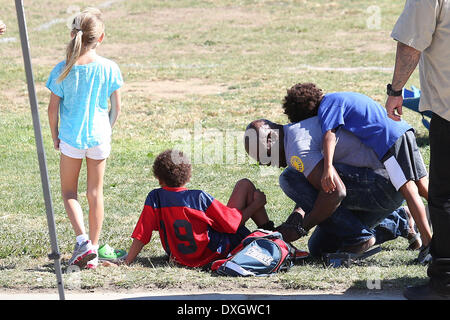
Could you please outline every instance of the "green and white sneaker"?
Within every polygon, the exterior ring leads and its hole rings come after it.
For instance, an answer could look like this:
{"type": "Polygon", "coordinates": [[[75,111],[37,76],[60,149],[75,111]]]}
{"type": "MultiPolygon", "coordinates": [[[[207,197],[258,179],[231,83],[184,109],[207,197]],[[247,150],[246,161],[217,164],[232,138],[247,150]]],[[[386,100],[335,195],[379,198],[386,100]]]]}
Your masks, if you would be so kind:
{"type": "Polygon", "coordinates": [[[124,250],[119,249],[115,249],[111,247],[107,244],[103,244],[105,245],[100,246],[98,250],[98,257],[100,261],[119,262],[117,261],[124,260],[127,256],[127,252],[124,250]]]}

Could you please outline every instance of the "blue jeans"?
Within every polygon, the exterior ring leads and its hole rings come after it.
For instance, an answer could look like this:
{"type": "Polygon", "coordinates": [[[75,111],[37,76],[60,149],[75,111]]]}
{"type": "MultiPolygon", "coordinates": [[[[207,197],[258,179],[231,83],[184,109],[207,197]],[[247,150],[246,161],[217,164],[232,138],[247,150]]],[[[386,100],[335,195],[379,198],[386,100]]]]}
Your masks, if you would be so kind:
{"type": "MultiPolygon", "coordinates": [[[[341,164],[335,164],[335,167],[346,187],[347,195],[337,210],[327,219],[316,227],[308,242],[309,249],[311,256],[319,256],[329,252],[335,252],[344,246],[352,246],[366,241],[375,235],[378,244],[388,240],[394,239],[400,235],[406,236],[408,228],[407,216],[404,210],[400,207],[404,200],[401,194],[395,190],[384,170],[378,172],[368,168],[359,168],[341,164]],[[379,228],[374,228],[379,225],[379,228]]],[[[313,208],[318,192],[308,181],[303,174],[291,168],[286,168],[279,178],[280,186],[287,196],[291,199],[308,214],[313,208]]]]}
{"type": "Polygon", "coordinates": [[[376,244],[380,244],[390,240],[393,240],[400,236],[406,239],[409,231],[409,219],[404,208],[399,208],[392,213],[387,217],[378,225],[374,228],[374,234],[376,238],[376,244]]]}

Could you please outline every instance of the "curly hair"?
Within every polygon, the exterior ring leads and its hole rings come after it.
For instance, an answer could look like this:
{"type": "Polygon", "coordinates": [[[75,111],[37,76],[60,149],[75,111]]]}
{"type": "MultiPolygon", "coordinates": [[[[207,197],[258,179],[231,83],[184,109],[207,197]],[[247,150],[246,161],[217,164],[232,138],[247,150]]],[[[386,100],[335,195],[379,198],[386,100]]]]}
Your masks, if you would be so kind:
{"type": "Polygon", "coordinates": [[[190,180],[191,176],[191,165],[189,159],[181,151],[169,149],[159,154],[156,158],[153,164],[153,173],[156,178],[161,180],[169,187],[180,187],[186,184],[190,180]]]}
{"type": "Polygon", "coordinates": [[[298,83],[291,88],[287,90],[287,94],[284,99],[283,104],[284,113],[287,115],[290,122],[298,122],[317,115],[318,108],[323,97],[323,93],[322,90],[312,83],[298,83]]]}

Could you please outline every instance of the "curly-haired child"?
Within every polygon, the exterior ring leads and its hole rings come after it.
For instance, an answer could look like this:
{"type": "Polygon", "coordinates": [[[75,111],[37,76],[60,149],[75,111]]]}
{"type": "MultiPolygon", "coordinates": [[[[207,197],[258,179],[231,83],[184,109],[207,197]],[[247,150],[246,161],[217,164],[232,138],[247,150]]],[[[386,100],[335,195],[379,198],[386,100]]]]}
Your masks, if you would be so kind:
{"type": "Polygon", "coordinates": [[[191,165],[188,159],[182,152],[175,150],[166,150],[157,156],[153,165],[153,173],[162,188],[152,190],[147,196],[143,210],[132,234],[133,241],[129,250],[125,263],[129,264],[133,262],[144,246],[150,241],[153,231],[158,231],[163,248],[172,260],[179,264],[191,267],[202,267],[220,258],[226,257],[250,232],[245,226],[245,222],[251,218],[259,228],[273,230],[273,223],[269,219],[265,209],[266,199],[264,193],[257,189],[251,181],[247,179],[238,180],[227,204],[223,204],[202,190],[189,190],[185,188],[191,177],[191,165]]]}

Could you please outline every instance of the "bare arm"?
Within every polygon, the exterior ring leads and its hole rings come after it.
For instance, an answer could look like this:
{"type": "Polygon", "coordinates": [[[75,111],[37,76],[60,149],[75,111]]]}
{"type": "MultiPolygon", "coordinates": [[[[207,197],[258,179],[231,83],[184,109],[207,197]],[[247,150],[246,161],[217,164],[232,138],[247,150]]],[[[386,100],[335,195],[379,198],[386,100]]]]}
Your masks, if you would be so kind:
{"type": "Polygon", "coordinates": [[[53,93],[51,93],[50,100],[48,107],[48,114],[49,124],[53,141],[54,147],[57,150],[59,150],[59,140],[58,135],[59,131],[58,129],[59,117],[59,113],[60,97],[56,95],[53,93]]]}
{"type": "Polygon", "coordinates": [[[117,90],[113,92],[110,98],[111,104],[111,108],[109,114],[109,118],[111,127],[112,129],[119,116],[121,111],[121,96],[120,89],[117,89],[117,90]]]}
{"type": "Polygon", "coordinates": [[[335,130],[330,130],[325,133],[323,141],[324,163],[323,173],[321,180],[321,185],[324,191],[329,193],[335,191],[336,185],[334,181],[335,177],[335,171],[332,163],[336,144],[336,139],[335,130]]]}
{"type": "MultiPolygon", "coordinates": [[[[411,47],[400,42],[397,42],[397,46],[396,59],[394,73],[392,81],[392,90],[398,91],[402,89],[407,82],[413,72],[417,66],[420,58],[421,52],[412,47],[411,47]]],[[[393,96],[389,96],[386,102],[385,107],[387,111],[388,116],[393,120],[400,121],[402,113],[402,106],[403,100],[402,96],[395,97],[393,96]]]]}
{"type": "Polygon", "coordinates": [[[127,257],[125,260],[125,264],[129,265],[130,264],[132,263],[141,251],[144,246],[145,246],[144,243],[139,240],[135,239],[133,239],[133,241],[128,253],[127,257]]]}
{"type": "Polygon", "coordinates": [[[330,193],[325,192],[321,187],[321,179],[324,166],[324,161],[322,160],[310,173],[307,178],[310,183],[319,191],[317,198],[311,211],[305,217],[303,223],[303,227],[308,230],[322,222],[332,215],[339,206],[346,195],[346,189],[344,184],[340,178],[334,167],[332,167],[335,177],[335,181],[336,187],[334,191],[330,193]]]}

